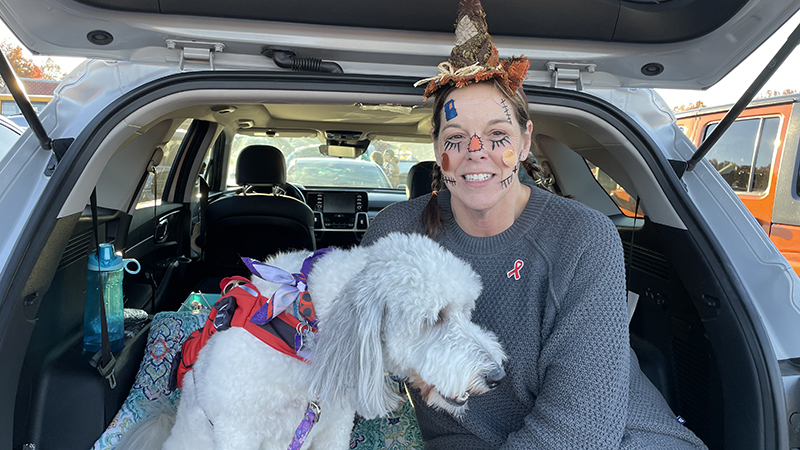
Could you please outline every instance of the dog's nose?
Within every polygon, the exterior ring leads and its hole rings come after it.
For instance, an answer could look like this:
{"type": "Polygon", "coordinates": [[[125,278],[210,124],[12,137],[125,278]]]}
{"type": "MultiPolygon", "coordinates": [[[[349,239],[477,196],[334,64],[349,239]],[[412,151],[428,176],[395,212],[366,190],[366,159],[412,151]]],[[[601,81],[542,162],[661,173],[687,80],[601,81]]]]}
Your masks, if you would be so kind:
{"type": "Polygon", "coordinates": [[[487,375],[485,379],[487,385],[489,389],[493,389],[497,387],[502,379],[507,375],[502,367],[498,367],[498,368],[487,375]]]}

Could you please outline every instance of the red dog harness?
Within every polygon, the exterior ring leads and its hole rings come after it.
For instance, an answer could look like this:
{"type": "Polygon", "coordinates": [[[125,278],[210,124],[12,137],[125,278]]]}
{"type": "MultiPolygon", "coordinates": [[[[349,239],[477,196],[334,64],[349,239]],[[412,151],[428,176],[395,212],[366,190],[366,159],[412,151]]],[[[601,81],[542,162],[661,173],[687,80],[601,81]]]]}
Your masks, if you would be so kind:
{"type": "Polygon", "coordinates": [[[248,279],[238,276],[226,278],[220,284],[223,295],[213,306],[203,327],[191,333],[174,359],[170,384],[172,390],[182,387],[184,376],[193,366],[201,349],[214,333],[233,327],[241,327],[277,351],[305,362],[309,362],[304,346],[304,337],[308,334],[316,331],[316,316],[305,282],[313,260],[325,253],[328,249],[313,252],[304,262],[300,274],[290,274],[280,269],[247,258],[243,259],[248,268],[257,276],[283,285],[269,298],[264,297],[248,279]],[[294,298],[293,302],[289,304],[287,298],[294,298]],[[293,305],[292,313],[288,308],[293,305]]]}

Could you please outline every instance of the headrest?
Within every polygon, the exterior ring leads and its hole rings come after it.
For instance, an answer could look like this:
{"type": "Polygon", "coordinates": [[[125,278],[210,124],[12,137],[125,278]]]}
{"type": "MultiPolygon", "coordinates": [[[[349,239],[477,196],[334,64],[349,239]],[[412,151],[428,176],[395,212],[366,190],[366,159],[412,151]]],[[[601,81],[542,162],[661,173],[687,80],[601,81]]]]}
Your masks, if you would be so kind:
{"type": "Polygon", "coordinates": [[[274,146],[262,145],[251,145],[243,149],[238,158],[236,166],[236,181],[239,186],[248,185],[253,186],[260,185],[280,185],[286,183],[286,166],[284,156],[280,150],[274,146]]]}
{"type": "Polygon", "coordinates": [[[433,168],[436,163],[435,161],[423,161],[415,164],[409,169],[406,182],[406,191],[408,199],[412,199],[431,192],[432,172],[433,168]]]}

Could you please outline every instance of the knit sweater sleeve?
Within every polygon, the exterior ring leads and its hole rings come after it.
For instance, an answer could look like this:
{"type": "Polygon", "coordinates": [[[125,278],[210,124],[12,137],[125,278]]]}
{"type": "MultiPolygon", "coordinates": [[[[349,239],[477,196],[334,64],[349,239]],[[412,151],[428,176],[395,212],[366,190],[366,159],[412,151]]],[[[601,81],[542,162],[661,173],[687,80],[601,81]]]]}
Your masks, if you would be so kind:
{"type": "Polygon", "coordinates": [[[525,419],[523,427],[508,436],[502,449],[547,449],[618,448],[625,428],[628,402],[629,360],[629,339],[624,296],[624,265],[621,245],[615,227],[607,218],[597,213],[571,223],[571,231],[552,243],[553,262],[550,266],[552,285],[545,311],[541,334],[543,343],[538,362],[538,391],[533,410],[525,419]],[[565,240],[579,243],[562,245],[565,240]]]}

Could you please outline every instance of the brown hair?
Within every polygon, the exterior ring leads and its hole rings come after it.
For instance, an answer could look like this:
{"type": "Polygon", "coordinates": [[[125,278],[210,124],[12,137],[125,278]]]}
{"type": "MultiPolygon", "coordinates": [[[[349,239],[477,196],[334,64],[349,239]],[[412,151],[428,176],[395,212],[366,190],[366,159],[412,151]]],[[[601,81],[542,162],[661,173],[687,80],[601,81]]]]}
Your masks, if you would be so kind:
{"type": "MultiPolygon", "coordinates": [[[[530,119],[528,108],[527,99],[521,87],[516,92],[510,92],[500,83],[493,79],[485,82],[491,83],[511,102],[515,117],[520,128],[524,133],[527,127],[527,123],[530,119]]],[[[443,225],[438,203],[438,195],[433,194],[424,208],[419,219],[427,235],[432,238],[439,232],[443,225]]],[[[440,88],[435,95],[432,122],[432,134],[434,139],[438,139],[441,125],[441,114],[447,96],[456,88],[453,84],[440,88]]],[[[536,181],[536,185],[547,190],[543,182],[544,174],[542,168],[534,162],[534,158],[529,151],[527,158],[522,161],[523,169],[536,181]]],[[[438,191],[442,189],[442,173],[439,165],[435,164],[432,171],[432,180],[431,185],[432,191],[438,191]]]]}

